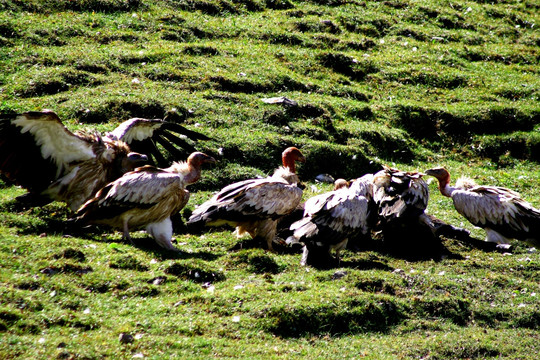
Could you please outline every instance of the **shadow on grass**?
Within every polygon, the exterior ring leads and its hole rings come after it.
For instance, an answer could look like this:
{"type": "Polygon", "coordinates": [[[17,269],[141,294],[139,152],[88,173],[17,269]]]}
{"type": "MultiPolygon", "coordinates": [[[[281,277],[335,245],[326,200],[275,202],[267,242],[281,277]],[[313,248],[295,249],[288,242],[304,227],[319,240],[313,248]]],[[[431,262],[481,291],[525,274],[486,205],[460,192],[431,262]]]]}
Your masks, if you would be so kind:
{"type": "Polygon", "coordinates": [[[188,252],[182,251],[182,247],[176,247],[178,250],[178,252],[172,251],[162,248],[149,236],[146,236],[142,238],[132,238],[132,242],[135,247],[142,250],[153,254],[157,258],[161,260],[176,259],[199,259],[209,261],[213,261],[217,259],[222,256],[216,254],[205,251],[193,252],[188,252]]]}
{"type": "Polygon", "coordinates": [[[367,296],[359,298],[342,301],[331,304],[325,303],[314,303],[307,305],[302,304],[290,305],[281,305],[265,309],[265,326],[266,330],[278,336],[285,338],[325,335],[337,336],[342,335],[369,332],[387,333],[393,327],[407,318],[406,307],[398,301],[384,296],[367,296]]]}

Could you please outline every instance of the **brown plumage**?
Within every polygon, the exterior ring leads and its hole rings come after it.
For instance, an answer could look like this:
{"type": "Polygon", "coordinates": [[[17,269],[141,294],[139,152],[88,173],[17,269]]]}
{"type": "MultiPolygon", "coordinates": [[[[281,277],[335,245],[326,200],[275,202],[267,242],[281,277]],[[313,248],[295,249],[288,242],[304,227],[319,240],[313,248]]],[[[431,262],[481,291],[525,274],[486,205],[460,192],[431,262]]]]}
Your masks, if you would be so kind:
{"type": "MultiPolygon", "coordinates": [[[[277,227],[277,238],[282,239],[287,239],[293,235],[293,231],[290,230],[290,226],[295,222],[302,219],[304,216],[304,209],[305,203],[301,201],[293,211],[279,220],[277,227]]],[[[333,190],[336,190],[350,186],[350,182],[344,179],[338,179],[334,181],[334,186],[333,190]]],[[[295,241],[295,242],[289,244],[292,248],[296,248],[296,245],[303,246],[303,245],[295,241]]]]}
{"type": "Polygon", "coordinates": [[[371,218],[376,215],[376,211],[371,200],[372,196],[372,185],[373,175],[369,174],[353,181],[350,187],[340,186],[335,190],[315,196],[307,200],[305,204],[304,217],[300,220],[292,224],[290,228],[294,231],[293,236],[287,239],[287,243],[304,243],[304,252],[301,263],[303,265],[309,264],[317,266],[328,266],[333,262],[330,253],[333,249],[339,262],[339,252],[346,247],[350,238],[369,237],[372,223],[371,218]]]}
{"type": "Polygon", "coordinates": [[[214,158],[199,152],[195,152],[189,156],[186,162],[176,163],[167,168],[163,169],[148,165],[139,168],[126,174],[98,191],[95,197],[86,202],[79,210],[76,216],[79,223],[88,224],[102,224],[123,230],[124,239],[130,239],[129,230],[145,227],[147,232],[152,236],[161,247],[171,250],[176,250],[171,241],[173,231],[170,216],[181,210],[188,203],[189,193],[184,187],[197,181],[200,177],[202,164],[215,162],[214,158]]]}
{"type": "Polygon", "coordinates": [[[423,174],[416,172],[406,172],[391,168],[386,167],[374,175],[374,199],[379,207],[379,216],[380,220],[383,224],[410,219],[415,219],[423,214],[427,206],[429,198],[429,192],[427,184],[422,178],[423,174]]]}
{"type": "Polygon", "coordinates": [[[164,156],[156,147],[156,143],[161,144],[165,150],[176,158],[183,158],[187,156],[186,151],[196,151],[185,139],[189,138],[194,141],[208,138],[201,134],[189,130],[178,124],[158,119],[144,119],[136,118],[125,121],[110,133],[105,134],[78,132],[73,133],[66,128],[55,113],[49,110],[39,112],[29,112],[18,114],[0,116],[0,174],[28,190],[27,194],[17,199],[29,206],[43,205],[55,200],[66,202],[72,210],[76,210],[102,187],[126,173],[147,162],[150,154],[161,167],[167,162],[164,156]],[[179,133],[181,137],[175,136],[174,132],[179,133]]]}
{"type": "Polygon", "coordinates": [[[79,132],[73,134],[63,125],[57,115],[51,111],[29,112],[15,115],[3,116],[0,119],[0,172],[10,180],[27,189],[29,193],[19,199],[33,206],[37,204],[42,205],[55,200],[65,202],[74,211],[98,190],[109,182],[143,164],[147,159],[146,155],[130,152],[128,145],[121,141],[112,140],[95,133],[91,134],[79,132]]]}
{"type": "Polygon", "coordinates": [[[455,187],[450,185],[450,174],[446,169],[439,167],[425,171],[427,175],[431,175],[438,179],[440,192],[445,196],[452,198],[456,210],[470,222],[474,225],[483,228],[486,232],[486,241],[502,244],[508,243],[512,239],[527,241],[535,245],[540,243],[540,211],[521,198],[520,194],[507,188],[494,186],[482,186],[473,184],[469,181],[458,180],[455,187]]]}
{"type": "Polygon", "coordinates": [[[295,161],[305,161],[304,157],[297,148],[290,147],[283,152],[282,157],[283,167],[278,168],[271,177],[241,181],[227,186],[209,200],[195,209],[188,222],[190,226],[204,225],[217,226],[227,224],[236,228],[236,233],[239,237],[247,233],[253,238],[262,238],[266,244],[269,250],[273,250],[272,243],[276,234],[276,229],[279,219],[293,211],[301,201],[302,191],[297,185],[299,181],[295,167],[295,161]]]}
{"type": "Polygon", "coordinates": [[[382,234],[384,248],[389,252],[413,258],[439,257],[447,252],[440,240],[439,233],[445,229],[425,212],[428,204],[429,194],[427,183],[422,179],[424,174],[416,172],[406,172],[387,167],[374,175],[374,199],[378,207],[378,222],[376,229],[382,234]]]}

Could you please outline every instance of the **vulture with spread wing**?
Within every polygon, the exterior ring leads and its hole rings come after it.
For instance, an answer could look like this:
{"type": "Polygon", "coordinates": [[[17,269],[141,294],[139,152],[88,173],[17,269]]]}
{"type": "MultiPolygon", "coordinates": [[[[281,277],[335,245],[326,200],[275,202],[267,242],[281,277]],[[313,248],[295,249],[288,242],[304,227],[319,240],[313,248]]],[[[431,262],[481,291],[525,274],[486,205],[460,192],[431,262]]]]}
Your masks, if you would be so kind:
{"type": "Polygon", "coordinates": [[[403,256],[419,258],[431,258],[441,256],[447,253],[438,236],[444,231],[455,232],[453,228],[449,229],[442,223],[425,212],[428,204],[429,194],[427,183],[422,179],[424,174],[416,172],[406,172],[387,167],[374,175],[374,200],[378,207],[378,223],[376,228],[383,236],[383,245],[386,250],[403,256]]]}
{"type": "Polygon", "coordinates": [[[374,199],[379,208],[379,220],[383,225],[395,222],[407,221],[423,216],[428,204],[429,196],[429,192],[427,184],[422,178],[423,174],[416,172],[406,172],[391,168],[385,167],[384,169],[375,174],[373,179],[374,187],[374,199]]]}
{"type": "Polygon", "coordinates": [[[132,150],[150,156],[153,161],[159,166],[163,167],[170,163],[160,151],[157,146],[157,144],[161,145],[173,158],[178,159],[186,158],[189,154],[196,151],[195,147],[187,140],[195,142],[199,140],[209,140],[210,138],[200,133],[188,129],[174,121],[174,112],[168,112],[164,119],[154,119],[134,118],[127,120],[122,123],[112,131],[105,135],[109,138],[122,141],[128,144],[132,150]]]}
{"type": "Polygon", "coordinates": [[[455,187],[450,185],[450,174],[446,169],[439,167],[425,171],[427,175],[431,175],[438,179],[440,192],[445,196],[452,198],[456,210],[470,222],[486,231],[486,241],[501,244],[507,244],[512,239],[526,241],[538,246],[540,242],[540,210],[535,208],[529,203],[522,199],[519,193],[506,188],[494,186],[480,186],[464,179],[458,180],[455,187]]]}
{"type": "Polygon", "coordinates": [[[148,158],[144,155],[132,152],[126,143],[115,140],[111,140],[96,133],[70,132],[61,122],[57,115],[53,111],[29,112],[16,115],[0,117],[0,172],[10,180],[30,191],[18,199],[32,206],[43,205],[55,200],[66,202],[71,209],[75,211],[100,188],[123,174],[145,163],[148,158]]]}
{"type": "Polygon", "coordinates": [[[102,224],[115,228],[122,229],[124,238],[130,240],[129,229],[144,228],[152,236],[161,247],[171,250],[177,250],[171,243],[173,230],[170,216],[179,212],[188,203],[189,193],[184,187],[197,181],[200,177],[202,163],[214,163],[215,159],[203,153],[195,152],[189,156],[186,162],[176,163],[165,169],[155,167],[151,165],[140,167],[131,172],[125,174],[98,191],[96,195],[85,203],[79,210],[76,215],[77,222],[83,224],[102,224]]]}
{"type": "Polygon", "coordinates": [[[283,166],[277,169],[271,177],[241,181],[227,186],[209,200],[196,208],[189,219],[188,224],[193,227],[200,225],[218,226],[227,224],[236,228],[236,235],[240,237],[247,233],[253,238],[262,239],[269,250],[273,250],[272,243],[276,234],[278,220],[293,211],[301,201],[303,190],[298,187],[299,179],[296,174],[295,161],[305,162],[305,158],[297,148],[289,147],[282,154],[283,166]]]}
{"type": "Polygon", "coordinates": [[[287,239],[287,243],[299,242],[304,244],[304,250],[301,263],[303,265],[309,264],[317,266],[328,265],[333,261],[330,253],[333,249],[339,262],[339,252],[346,247],[350,238],[370,237],[370,231],[376,211],[375,205],[372,200],[373,174],[368,174],[353,181],[349,188],[345,183],[336,184],[337,189],[308,199],[305,204],[304,217],[291,225],[290,229],[294,231],[293,236],[287,239]]]}
{"type": "Polygon", "coordinates": [[[177,124],[159,120],[133,119],[126,121],[111,133],[104,135],[93,133],[77,132],[73,133],[66,128],[55,113],[49,110],[39,112],[28,112],[17,114],[0,116],[0,174],[26,189],[28,193],[17,199],[29,206],[40,206],[55,200],[65,202],[74,211],[105,185],[148,161],[147,153],[155,157],[158,163],[163,163],[164,159],[155,146],[155,141],[161,144],[175,156],[180,152],[173,144],[186,147],[186,142],[170,132],[175,131],[194,137],[193,133],[177,124]]]}

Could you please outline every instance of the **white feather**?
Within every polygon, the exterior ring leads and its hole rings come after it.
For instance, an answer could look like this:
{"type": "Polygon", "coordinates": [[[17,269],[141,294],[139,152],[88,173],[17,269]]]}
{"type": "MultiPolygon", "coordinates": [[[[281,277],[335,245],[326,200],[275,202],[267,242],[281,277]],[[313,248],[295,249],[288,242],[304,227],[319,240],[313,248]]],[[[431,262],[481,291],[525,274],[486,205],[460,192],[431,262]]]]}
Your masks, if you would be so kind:
{"type": "Polygon", "coordinates": [[[90,144],[83,140],[77,137],[66,129],[62,124],[57,121],[53,121],[46,117],[42,119],[29,119],[23,114],[16,117],[11,123],[21,128],[21,133],[29,132],[35,137],[36,143],[40,148],[42,156],[46,159],[51,158],[59,168],[59,172],[70,163],[76,161],[82,161],[94,158],[95,155],[90,144]]]}

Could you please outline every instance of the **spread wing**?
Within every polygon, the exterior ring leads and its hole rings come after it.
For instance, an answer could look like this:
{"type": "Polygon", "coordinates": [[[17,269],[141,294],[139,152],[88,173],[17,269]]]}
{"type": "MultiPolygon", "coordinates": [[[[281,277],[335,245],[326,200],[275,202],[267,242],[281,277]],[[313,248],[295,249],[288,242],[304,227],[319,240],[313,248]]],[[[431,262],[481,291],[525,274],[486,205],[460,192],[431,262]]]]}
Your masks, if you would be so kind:
{"type": "MultiPolygon", "coordinates": [[[[151,166],[144,166],[132,172],[127,173],[123,176],[115,181],[110,183],[99,191],[94,198],[85,203],[79,210],[77,214],[78,218],[89,222],[104,219],[116,217],[129,210],[138,209],[145,211],[159,204],[166,203],[176,208],[181,209],[186,203],[188,194],[183,188],[178,174],[171,173],[151,166]]],[[[171,213],[176,212],[171,209],[171,213]]]]}
{"type": "Polygon", "coordinates": [[[160,166],[164,166],[171,161],[166,160],[167,155],[163,155],[158,148],[158,144],[163,147],[173,160],[182,159],[186,158],[191,153],[196,151],[194,146],[188,141],[194,142],[201,140],[207,140],[210,138],[195,131],[190,130],[179,124],[159,119],[132,118],[120,124],[118,127],[108,134],[109,137],[126,142],[130,147],[134,151],[148,155],[153,157],[154,161],[160,166]]]}
{"type": "Polygon", "coordinates": [[[291,185],[282,180],[282,182],[274,178],[267,178],[265,179],[256,179],[248,180],[232,184],[224,188],[212,198],[195,209],[188,223],[193,224],[201,222],[211,225],[219,225],[228,222],[237,222],[252,221],[272,218],[276,219],[288,214],[294,210],[300,202],[302,195],[302,190],[295,185],[291,185]]]}
{"type": "Polygon", "coordinates": [[[470,221],[474,225],[483,228],[490,228],[510,238],[525,239],[539,236],[540,232],[540,210],[536,209],[530,204],[522,199],[519,194],[511,190],[499,187],[487,186],[478,186],[469,190],[455,190],[452,197],[456,210],[470,221]]]}
{"type": "Polygon", "coordinates": [[[73,164],[95,158],[91,142],[83,137],[72,133],[64,126],[56,114],[50,110],[42,112],[29,112],[11,115],[4,115],[0,117],[0,172],[12,181],[34,192],[39,192],[47,188],[49,184],[65,174],[73,164]]]}
{"type": "Polygon", "coordinates": [[[342,189],[313,197],[306,201],[305,207],[304,218],[291,225],[291,230],[294,230],[294,235],[297,240],[301,242],[309,241],[330,244],[336,244],[351,236],[361,233],[365,233],[369,230],[368,225],[368,220],[370,211],[368,198],[358,195],[349,189],[342,189]]]}
{"type": "Polygon", "coordinates": [[[407,173],[393,170],[389,171],[387,168],[385,177],[376,174],[375,177],[381,177],[377,180],[379,185],[374,192],[374,198],[379,208],[379,216],[386,221],[390,221],[397,218],[412,217],[420,216],[425,210],[427,206],[429,198],[429,190],[426,182],[422,179],[420,174],[414,173],[407,173]]]}

